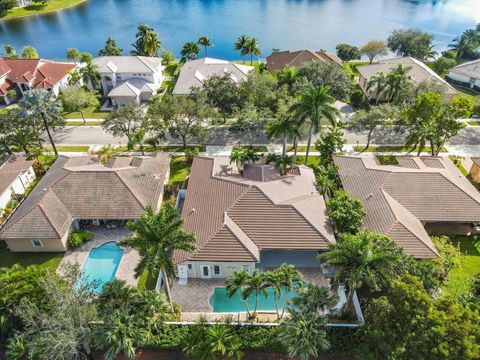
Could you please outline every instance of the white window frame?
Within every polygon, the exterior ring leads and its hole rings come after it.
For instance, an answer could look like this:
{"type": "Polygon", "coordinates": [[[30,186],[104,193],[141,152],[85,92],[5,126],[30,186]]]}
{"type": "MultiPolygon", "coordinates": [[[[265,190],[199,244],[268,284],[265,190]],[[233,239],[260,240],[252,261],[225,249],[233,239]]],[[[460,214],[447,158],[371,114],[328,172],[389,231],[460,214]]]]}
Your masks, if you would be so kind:
{"type": "Polygon", "coordinates": [[[213,275],[216,276],[221,276],[221,266],[219,265],[214,265],[213,268],[213,275]],[[218,267],[218,275],[216,271],[216,270],[218,267]]]}
{"type": "Polygon", "coordinates": [[[31,240],[32,247],[35,248],[43,248],[44,246],[43,242],[41,240],[37,239],[32,239],[34,240],[31,240]],[[37,241],[39,244],[38,246],[36,243],[37,241]]]}
{"type": "Polygon", "coordinates": [[[201,265],[201,278],[208,279],[210,279],[212,274],[211,271],[210,266],[208,265],[201,265]],[[208,274],[206,275],[205,276],[204,269],[207,268],[207,270],[208,274]]]}

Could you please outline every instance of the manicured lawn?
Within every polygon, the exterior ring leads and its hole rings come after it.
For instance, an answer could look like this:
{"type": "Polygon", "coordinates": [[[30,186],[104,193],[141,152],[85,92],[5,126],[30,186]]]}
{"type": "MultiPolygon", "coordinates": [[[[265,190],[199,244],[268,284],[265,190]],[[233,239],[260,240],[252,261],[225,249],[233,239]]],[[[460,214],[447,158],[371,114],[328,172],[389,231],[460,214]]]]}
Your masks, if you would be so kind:
{"type": "Polygon", "coordinates": [[[66,122],[66,126],[100,126],[102,125],[102,121],[89,121],[85,123],[81,120],[79,121],[68,121],[66,122]]]}
{"type": "Polygon", "coordinates": [[[376,156],[379,161],[381,165],[399,165],[398,161],[395,155],[378,155],[376,156]]]}
{"type": "Polygon", "coordinates": [[[78,4],[85,2],[87,0],[49,0],[46,6],[34,4],[23,8],[16,8],[9,11],[6,16],[1,19],[6,19],[26,16],[44,13],[53,11],[57,10],[78,4]]]}
{"type": "Polygon", "coordinates": [[[455,87],[459,94],[454,97],[457,98],[463,98],[467,100],[473,105],[478,101],[480,100],[480,96],[476,95],[472,92],[470,92],[467,90],[457,87],[455,87]]]}
{"type": "Polygon", "coordinates": [[[23,266],[34,265],[39,265],[48,269],[52,271],[56,270],[63,256],[63,253],[38,253],[34,252],[24,253],[18,253],[10,252],[6,247],[6,243],[0,240],[0,268],[3,267],[9,268],[18,263],[23,266]]]}
{"type": "Polygon", "coordinates": [[[457,295],[463,292],[468,291],[469,281],[471,277],[479,273],[480,273],[480,236],[463,237],[452,237],[452,242],[459,244],[461,250],[464,255],[462,259],[462,263],[460,268],[451,271],[448,282],[445,284],[444,289],[447,293],[451,293],[453,295],[457,295]]]}
{"type": "MultiPolygon", "coordinates": [[[[319,156],[309,156],[307,165],[313,168],[319,165],[319,156]]],[[[297,156],[296,163],[296,164],[303,165],[305,161],[305,156],[297,156]]]]}
{"type": "Polygon", "coordinates": [[[184,156],[173,156],[171,160],[170,167],[170,176],[168,184],[170,185],[177,184],[181,184],[189,174],[191,169],[191,164],[187,163],[184,156]]]}
{"type": "MultiPolygon", "coordinates": [[[[103,112],[98,111],[98,108],[92,107],[93,108],[88,108],[83,111],[83,113],[86,119],[104,119],[109,113],[110,112],[102,111],[103,112]]],[[[81,113],[77,112],[71,112],[69,113],[63,113],[63,117],[67,119],[82,119],[81,113]]]]}
{"type": "MultiPolygon", "coordinates": [[[[363,152],[397,152],[414,153],[418,152],[418,147],[413,149],[408,147],[409,148],[402,146],[371,146],[366,150],[365,151],[365,146],[361,145],[363,146],[355,146],[353,147],[354,151],[363,152]]],[[[431,148],[427,146],[422,149],[422,152],[430,152],[431,148]]],[[[442,152],[449,152],[444,147],[441,151],[442,152]]]]}
{"type": "MultiPolygon", "coordinates": [[[[56,146],[58,152],[86,152],[88,151],[90,147],[88,146],[82,146],[78,145],[80,146],[56,146]]],[[[45,146],[44,149],[49,152],[52,152],[53,150],[54,149],[50,146],[45,146]]]]}

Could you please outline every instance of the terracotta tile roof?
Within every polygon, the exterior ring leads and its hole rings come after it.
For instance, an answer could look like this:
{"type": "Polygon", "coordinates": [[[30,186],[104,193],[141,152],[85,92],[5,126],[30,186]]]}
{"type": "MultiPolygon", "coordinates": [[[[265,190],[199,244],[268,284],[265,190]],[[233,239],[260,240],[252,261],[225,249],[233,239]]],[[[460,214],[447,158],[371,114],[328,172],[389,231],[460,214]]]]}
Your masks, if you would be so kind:
{"type": "Polygon", "coordinates": [[[324,201],[315,189],[313,171],[305,166],[299,169],[300,175],[289,175],[266,181],[258,181],[241,177],[234,165],[229,164],[228,158],[222,157],[211,158],[199,157],[194,159],[182,213],[185,229],[195,233],[197,241],[196,250],[193,254],[178,251],[173,255],[176,263],[192,260],[229,261],[246,261],[259,262],[261,249],[326,249],[334,240],[332,231],[327,219],[324,201]]]}
{"type": "Polygon", "coordinates": [[[293,52],[287,51],[273,53],[266,58],[267,62],[267,66],[270,71],[283,70],[286,66],[297,67],[307,62],[313,61],[332,62],[337,64],[342,65],[341,60],[335,55],[331,54],[321,51],[316,52],[308,50],[302,50],[293,52]]]}
{"type": "Polygon", "coordinates": [[[6,79],[4,83],[0,84],[0,94],[3,95],[7,95],[9,91],[15,89],[16,85],[12,82],[10,80],[6,79]]]}
{"type": "Polygon", "coordinates": [[[0,77],[2,77],[6,75],[6,74],[12,70],[10,68],[3,58],[0,58],[0,77]]]}
{"type": "Polygon", "coordinates": [[[77,66],[72,63],[61,63],[45,61],[41,63],[37,70],[36,76],[33,82],[33,87],[38,88],[49,89],[53,87],[66,76],[67,72],[72,70],[77,66]]]}
{"type": "Polygon", "coordinates": [[[381,166],[371,157],[338,156],[333,159],[339,167],[339,173],[345,190],[349,192],[352,197],[362,201],[366,210],[365,225],[367,229],[380,233],[388,235],[411,255],[418,258],[436,257],[437,253],[430,239],[421,222],[480,222],[480,194],[458,170],[452,162],[447,159],[437,158],[429,158],[397,157],[401,166],[381,166]]]}
{"type": "Polygon", "coordinates": [[[9,156],[4,162],[0,164],[0,195],[11,185],[13,181],[32,166],[33,161],[29,160],[24,156],[9,156]]]}
{"type": "Polygon", "coordinates": [[[30,82],[34,77],[34,75],[40,63],[40,59],[3,59],[7,65],[11,70],[8,75],[8,79],[13,82],[17,83],[21,83],[30,82]]]}
{"type": "Polygon", "coordinates": [[[10,219],[0,231],[0,238],[7,239],[19,239],[30,238],[34,233],[36,238],[45,239],[52,239],[61,238],[69,228],[73,219],[135,219],[142,215],[147,205],[158,211],[163,191],[163,185],[168,173],[170,159],[166,153],[156,153],[151,156],[141,157],[127,157],[120,160],[125,166],[113,168],[100,164],[96,158],[89,157],[71,158],[60,156],[28,197],[15,212],[10,219]],[[56,236],[52,235],[55,230],[56,236]]]}

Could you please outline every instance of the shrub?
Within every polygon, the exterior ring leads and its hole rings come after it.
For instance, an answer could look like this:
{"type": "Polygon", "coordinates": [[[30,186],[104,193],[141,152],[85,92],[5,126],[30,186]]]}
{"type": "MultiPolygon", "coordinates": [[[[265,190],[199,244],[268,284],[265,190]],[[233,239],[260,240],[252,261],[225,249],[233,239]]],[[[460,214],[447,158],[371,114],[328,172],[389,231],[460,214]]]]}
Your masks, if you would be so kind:
{"type": "Polygon", "coordinates": [[[200,149],[197,147],[193,148],[188,148],[184,151],[187,163],[191,164],[193,162],[193,158],[199,155],[200,149]]]}
{"type": "Polygon", "coordinates": [[[69,249],[73,249],[77,248],[82,245],[82,244],[92,240],[93,238],[93,233],[90,232],[86,230],[79,230],[72,232],[69,237],[67,242],[69,249]]]}
{"type": "Polygon", "coordinates": [[[364,93],[361,89],[356,88],[350,95],[350,104],[355,108],[365,108],[368,104],[366,97],[364,93]]]}

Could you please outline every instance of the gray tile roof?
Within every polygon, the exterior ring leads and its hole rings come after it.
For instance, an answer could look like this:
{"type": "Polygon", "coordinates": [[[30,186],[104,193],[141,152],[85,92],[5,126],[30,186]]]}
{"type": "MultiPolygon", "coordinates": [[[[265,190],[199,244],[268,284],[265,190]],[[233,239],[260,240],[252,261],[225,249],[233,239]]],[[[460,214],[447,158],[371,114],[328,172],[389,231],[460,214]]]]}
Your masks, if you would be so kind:
{"type": "Polygon", "coordinates": [[[376,64],[365,65],[363,66],[358,66],[357,69],[363,78],[364,78],[368,81],[372,77],[379,73],[383,73],[386,75],[400,64],[406,67],[410,67],[409,75],[411,76],[413,82],[417,84],[426,81],[434,81],[444,86],[447,94],[457,94],[458,92],[440,76],[422,62],[411,57],[405,57],[401,58],[397,58],[393,59],[381,60],[376,64]]]}
{"type": "Polygon", "coordinates": [[[436,250],[421,222],[480,222],[480,194],[458,170],[452,162],[447,159],[437,158],[430,158],[398,157],[400,166],[381,166],[371,157],[338,156],[333,159],[339,168],[340,178],[345,189],[352,197],[362,201],[366,210],[365,225],[367,229],[390,236],[396,243],[403,247],[408,254],[418,258],[429,258],[438,256],[436,250]]]}
{"type": "Polygon", "coordinates": [[[475,60],[458,65],[449,70],[451,71],[450,72],[459,74],[470,77],[476,79],[480,79],[480,59],[476,59],[478,60],[475,60]]]}
{"type": "Polygon", "coordinates": [[[102,56],[94,59],[93,63],[99,67],[99,71],[103,74],[116,73],[154,73],[161,65],[162,59],[154,57],[132,56],[102,56]]]}
{"type": "Polygon", "coordinates": [[[71,225],[73,219],[136,219],[144,213],[145,208],[149,206],[157,211],[163,190],[163,185],[168,173],[170,159],[166,153],[155,153],[151,156],[139,157],[128,157],[111,160],[107,166],[99,163],[97,158],[90,157],[70,158],[60,156],[32,192],[14,213],[10,219],[0,231],[0,239],[22,239],[34,237],[40,239],[57,239],[62,237],[71,225]]]}
{"type": "Polygon", "coordinates": [[[303,64],[312,61],[318,61],[331,63],[335,63],[342,66],[342,62],[336,55],[324,52],[325,51],[319,51],[301,50],[292,52],[288,50],[287,51],[277,52],[273,53],[266,58],[267,66],[270,71],[283,70],[286,66],[295,67],[301,66],[303,64]]]}
{"type": "Polygon", "coordinates": [[[113,97],[121,96],[126,97],[135,97],[139,96],[143,92],[154,94],[156,90],[154,84],[147,81],[147,80],[140,78],[131,78],[124,81],[118,82],[116,86],[108,93],[108,96],[113,97]]]}
{"type": "Polygon", "coordinates": [[[31,167],[34,161],[29,160],[24,156],[18,155],[20,156],[11,156],[4,160],[4,162],[0,164],[0,195],[12,184],[14,180],[18,178],[20,175],[31,167]]]}
{"type": "Polygon", "coordinates": [[[189,260],[232,261],[259,261],[259,252],[263,249],[326,249],[330,243],[336,242],[326,215],[326,210],[323,198],[315,189],[313,170],[301,166],[298,175],[289,175],[266,181],[258,181],[241,177],[234,165],[229,164],[228,158],[222,157],[209,158],[199,157],[194,159],[182,213],[186,230],[194,232],[197,240],[196,251],[192,254],[179,251],[175,253],[174,258],[177,263],[189,260]]]}
{"type": "Polygon", "coordinates": [[[226,73],[231,74],[232,79],[236,84],[246,79],[248,73],[253,70],[253,67],[212,58],[203,58],[198,60],[187,61],[183,66],[181,70],[173,92],[176,95],[189,94],[192,87],[202,87],[204,80],[214,75],[222,76],[226,73]]]}

